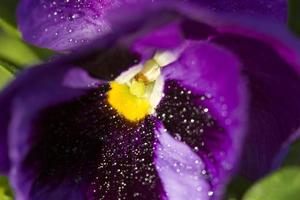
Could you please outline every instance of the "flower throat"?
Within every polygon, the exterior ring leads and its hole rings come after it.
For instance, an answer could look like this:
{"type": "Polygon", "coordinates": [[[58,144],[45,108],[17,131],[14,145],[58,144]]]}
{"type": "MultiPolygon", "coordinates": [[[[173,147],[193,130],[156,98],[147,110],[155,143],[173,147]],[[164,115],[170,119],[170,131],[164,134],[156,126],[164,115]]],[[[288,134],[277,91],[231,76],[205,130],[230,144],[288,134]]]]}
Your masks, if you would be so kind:
{"type": "Polygon", "coordinates": [[[153,114],[158,103],[162,96],[162,91],[163,83],[161,75],[161,68],[169,64],[175,60],[174,54],[166,53],[156,53],[153,58],[146,61],[142,66],[140,65],[134,67],[123,73],[114,81],[110,82],[110,89],[107,94],[108,104],[113,108],[122,116],[126,119],[132,122],[136,122],[141,120],[145,118],[148,114],[153,114]]]}

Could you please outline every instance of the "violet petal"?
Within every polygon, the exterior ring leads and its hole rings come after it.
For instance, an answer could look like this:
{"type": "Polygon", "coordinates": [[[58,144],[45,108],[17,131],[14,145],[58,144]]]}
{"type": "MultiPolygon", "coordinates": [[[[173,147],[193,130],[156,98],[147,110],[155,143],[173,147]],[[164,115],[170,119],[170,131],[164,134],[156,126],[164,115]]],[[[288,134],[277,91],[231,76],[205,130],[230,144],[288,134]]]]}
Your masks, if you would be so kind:
{"type": "Polygon", "coordinates": [[[300,91],[298,87],[300,84],[300,77],[296,70],[292,69],[296,66],[291,66],[271,45],[266,42],[255,39],[233,34],[223,34],[214,39],[215,42],[230,49],[240,57],[244,66],[243,70],[249,81],[248,86],[251,93],[249,119],[249,127],[241,169],[244,174],[252,178],[258,178],[266,174],[272,169],[277,168],[280,164],[282,160],[281,149],[285,152],[284,147],[285,143],[297,129],[300,123],[300,91]],[[277,156],[281,156],[281,160],[277,160],[277,156]]]}
{"type": "MultiPolygon", "coordinates": [[[[180,99],[180,94],[176,93],[174,88],[168,84],[168,81],[173,80],[191,92],[192,95],[196,95],[193,99],[194,103],[201,105],[199,109],[204,113],[210,113],[215,122],[206,128],[202,126],[191,128],[190,133],[188,127],[182,130],[179,126],[186,121],[187,125],[192,126],[191,120],[198,123],[198,116],[190,117],[194,114],[192,110],[187,111],[186,116],[181,112],[179,102],[184,102],[188,103],[188,100],[179,101],[173,100],[163,99],[158,109],[159,116],[174,114],[172,117],[166,116],[165,120],[161,119],[169,132],[180,135],[182,139],[193,149],[199,149],[198,155],[204,160],[206,167],[212,178],[211,179],[212,190],[216,192],[216,196],[220,195],[223,185],[227,181],[229,176],[235,170],[237,161],[241,152],[241,147],[245,131],[247,120],[246,109],[247,111],[247,98],[244,80],[240,75],[240,63],[238,59],[228,51],[212,44],[201,42],[203,43],[192,44],[184,51],[178,61],[170,65],[163,68],[163,75],[167,82],[165,87],[166,97],[173,93],[176,94],[173,98],[180,99]],[[203,134],[194,134],[202,127],[203,129],[203,134]],[[213,130],[207,131],[211,125],[213,130]],[[173,122],[168,125],[168,121],[173,122]],[[175,108],[177,104],[179,108],[175,108]]],[[[202,118],[204,124],[209,122],[202,118]]],[[[189,108],[193,108],[191,104],[189,108]]]]}
{"type": "Polygon", "coordinates": [[[97,83],[97,81],[90,78],[84,71],[79,68],[68,66],[62,66],[58,65],[55,67],[49,65],[44,67],[34,68],[27,70],[21,75],[8,87],[3,91],[0,97],[0,103],[2,112],[0,113],[1,141],[1,172],[7,174],[9,169],[9,165],[15,162],[19,162],[19,159],[25,154],[28,149],[28,137],[31,137],[26,132],[26,127],[35,116],[36,112],[44,107],[60,102],[81,94],[87,90],[88,84],[97,83]],[[25,131],[19,134],[19,125],[23,124],[27,125],[20,129],[25,131]],[[11,139],[13,138],[18,138],[18,140],[11,139]],[[21,120],[25,117],[24,121],[21,120]]]}
{"type": "Polygon", "coordinates": [[[161,125],[156,131],[158,142],[156,146],[156,156],[155,160],[156,168],[164,186],[168,199],[177,200],[194,199],[198,199],[205,200],[209,199],[211,194],[209,182],[207,181],[207,177],[203,174],[203,170],[205,170],[205,166],[203,162],[193,150],[189,148],[189,146],[173,138],[169,133],[165,131],[163,126],[161,125]]]}
{"type": "Polygon", "coordinates": [[[96,37],[104,34],[110,31],[110,25],[105,16],[111,9],[119,6],[127,2],[116,0],[111,1],[109,0],[100,1],[94,0],[83,0],[79,1],[75,0],[57,0],[53,1],[43,0],[21,0],[18,9],[18,24],[25,40],[40,47],[48,48],[60,51],[69,50],[81,44],[83,44],[96,37]]]}

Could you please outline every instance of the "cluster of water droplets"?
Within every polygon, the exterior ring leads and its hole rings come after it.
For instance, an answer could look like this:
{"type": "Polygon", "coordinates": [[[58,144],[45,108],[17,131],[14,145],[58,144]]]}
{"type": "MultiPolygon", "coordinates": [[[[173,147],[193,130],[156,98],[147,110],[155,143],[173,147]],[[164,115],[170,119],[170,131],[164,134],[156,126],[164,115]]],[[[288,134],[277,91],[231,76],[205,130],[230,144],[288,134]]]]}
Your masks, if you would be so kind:
{"type": "Polygon", "coordinates": [[[156,150],[156,169],[160,175],[165,187],[166,196],[171,199],[175,196],[180,196],[185,199],[189,199],[202,200],[204,195],[212,196],[213,192],[209,184],[209,175],[205,169],[205,164],[198,155],[194,153],[187,145],[172,138],[166,130],[160,130],[158,137],[159,143],[156,150]],[[177,188],[176,190],[173,188],[177,188]]]}
{"type": "MultiPolygon", "coordinates": [[[[67,42],[75,44],[87,43],[90,39],[100,34],[108,32],[110,28],[106,21],[103,18],[103,13],[110,8],[114,6],[113,1],[112,3],[104,0],[97,1],[87,0],[54,0],[50,1],[46,0],[41,0],[40,2],[42,11],[37,11],[42,13],[43,17],[43,23],[42,27],[44,27],[41,34],[53,34],[53,38],[61,39],[66,37],[67,42]]],[[[31,36],[34,39],[38,39],[39,35],[35,34],[31,36]]]]}
{"type": "Polygon", "coordinates": [[[219,129],[219,128],[209,111],[209,108],[200,104],[203,101],[210,99],[210,95],[206,95],[196,96],[188,89],[180,85],[174,81],[169,81],[164,85],[166,85],[165,94],[157,109],[157,116],[164,124],[166,128],[177,140],[185,142],[191,145],[194,150],[197,151],[206,144],[200,142],[203,134],[208,131],[215,128],[219,129]]]}

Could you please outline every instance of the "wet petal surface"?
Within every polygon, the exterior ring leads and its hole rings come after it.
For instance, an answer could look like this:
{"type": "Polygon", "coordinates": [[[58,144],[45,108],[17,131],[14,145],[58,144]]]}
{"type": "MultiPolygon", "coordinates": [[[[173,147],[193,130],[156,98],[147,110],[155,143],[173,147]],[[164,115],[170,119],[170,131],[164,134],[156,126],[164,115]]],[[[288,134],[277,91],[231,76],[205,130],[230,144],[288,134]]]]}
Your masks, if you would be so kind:
{"type": "Polygon", "coordinates": [[[176,138],[172,137],[165,129],[161,124],[156,130],[156,134],[158,139],[158,142],[156,146],[156,159],[155,157],[156,168],[164,186],[166,192],[166,196],[170,199],[179,200],[191,199],[200,200],[210,199],[213,193],[214,192],[210,191],[209,179],[206,173],[205,165],[199,156],[186,144],[176,138]]]}
{"type": "Polygon", "coordinates": [[[21,31],[25,40],[40,47],[48,48],[61,51],[71,49],[78,45],[83,44],[94,38],[110,31],[110,25],[105,18],[105,14],[111,9],[119,6],[124,1],[115,0],[111,1],[107,0],[95,1],[97,0],[56,0],[52,1],[44,0],[21,0],[18,10],[18,20],[21,31]]]}

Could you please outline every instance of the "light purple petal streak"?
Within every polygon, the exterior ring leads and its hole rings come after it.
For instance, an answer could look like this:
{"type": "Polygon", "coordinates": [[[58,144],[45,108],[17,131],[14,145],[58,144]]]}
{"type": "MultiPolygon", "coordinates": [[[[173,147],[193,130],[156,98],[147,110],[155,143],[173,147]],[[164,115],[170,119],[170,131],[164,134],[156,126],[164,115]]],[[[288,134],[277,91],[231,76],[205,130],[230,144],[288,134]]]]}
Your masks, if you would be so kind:
{"type": "Polygon", "coordinates": [[[210,198],[208,194],[210,189],[210,187],[205,177],[202,172],[205,170],[205,165],[201,159],[196,153],[191,150],[189,146],[185,144],[174,139],[169,133],[165,131],[164,127],[161,125],[157,129],[155,134],[158,139],[157,145],[155,149],[156,152],[155,165],[163,185],[166,192],[166,196],[171,200],[184,200],[188,199],[201,200],[206,200],[210,198]]]}

